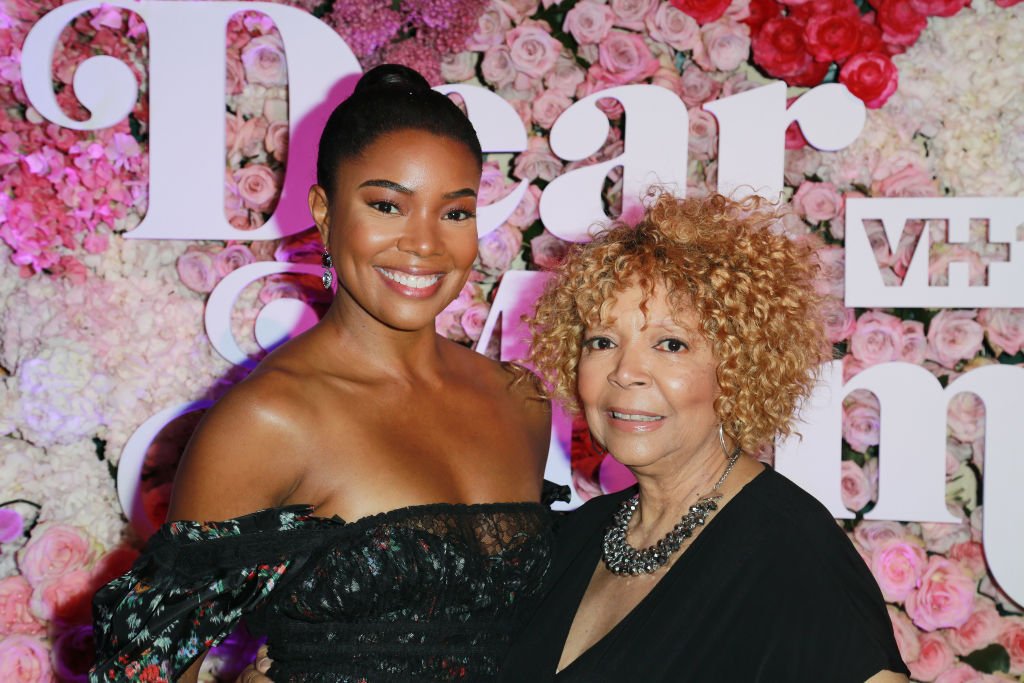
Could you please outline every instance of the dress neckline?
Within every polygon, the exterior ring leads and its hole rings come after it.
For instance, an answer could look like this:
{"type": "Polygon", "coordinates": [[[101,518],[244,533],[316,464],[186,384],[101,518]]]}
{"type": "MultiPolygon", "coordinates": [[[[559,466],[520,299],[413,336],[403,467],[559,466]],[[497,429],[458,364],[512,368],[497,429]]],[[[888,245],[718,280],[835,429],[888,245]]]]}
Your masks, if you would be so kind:
{"type": "MultiPolygon", "coordinates": [[[[412,517],[442,512],[448,512],[462,514],[485,513],[497,514],[538,508],[546,510],[547,506],[538,501],[500,501],[496,502],[466,503],[435,502],[409,505],[361,516],[349,522],[338,515],[327,517],[308,516],[314,519],[350,528],[377,524],[387,521],[396,521],[412,517]]],[[[313,506],[301,506],[312,512],[313,506]]]]}
{"type": "MultiPolygon", "coordinates": [[[[726,512],[732,508],[732,503],[741,498],[748,498],[755,482],[766,479],[765,475],[771,468],[765,467],[740,489],[727,504],[720,509],[706,524],[705,529],[690,543],[690,547],[685,551],[643,598],[605,634],[580,653],[561,670],[556,670],[578,609],[589,586],[593,573],[601,559],[601,542],[588,542],[582,551],[586,565],[591,567],[591,571],[582,582],[578,590],[574,591],[573,611],[565,625],[561,640],[563,648],[557,649],[553,675],[556,680],[579,666],[581,662],[604,650],[604,646],[637,619],[643,608],[654,600],[659,593],[664,591],[671,577],[680,573],[677,568],[693,561],[693,552],[702,546],[709,530],[725,515],[728,520],[732,515],[726,512]]],[[[600,539],[604,533],[609,516],[590,535],[600,539]]]]}

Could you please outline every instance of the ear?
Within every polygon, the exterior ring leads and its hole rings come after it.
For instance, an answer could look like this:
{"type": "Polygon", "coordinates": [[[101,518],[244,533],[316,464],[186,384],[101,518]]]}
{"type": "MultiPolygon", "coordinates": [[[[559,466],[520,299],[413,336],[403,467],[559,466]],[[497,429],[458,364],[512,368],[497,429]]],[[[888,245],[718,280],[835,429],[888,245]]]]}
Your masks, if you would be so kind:
{"type": "Polygon", "coordinates": [[[325,191],[320,185],[315,185],[310,188],[308,195],[308,202],[309,208],[319,234],[325,247],[329,244],[329,210],[327,196],[325,191]]]}

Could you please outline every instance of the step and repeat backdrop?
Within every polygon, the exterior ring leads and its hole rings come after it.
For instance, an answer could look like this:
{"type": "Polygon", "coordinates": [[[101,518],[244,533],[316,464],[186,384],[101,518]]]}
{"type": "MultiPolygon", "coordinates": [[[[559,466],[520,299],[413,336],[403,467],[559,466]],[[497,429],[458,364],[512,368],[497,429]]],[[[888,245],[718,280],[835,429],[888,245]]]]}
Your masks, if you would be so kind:
{"type": "MultiPolygon", "coordinates": [[[[822,368],[821,386],[802,416],[803,439],[779,443],[759,454],[826,504],[857,546],[882,589],[902,654],[916,681],[1024,680],[1024,407],[1024,5],[1012,0],[296,0],[288,5],[263,2],[3,0],[0,17],[0,681],[83,681],[93,655],[89,600],[97,587],[125,570],[163,518],[177,460],[202,411],[249,371],[267,351],[316,322],[331,300],[319,283],[321,247],[305,205],[320,127],[367,67],[388,61],[412,66],[465,107],[487,152],[480,192],[480,252],[469,284],[437,320],[437,332],[495,358],[521,358],[528,340],[520,321],[565,251],[608,217],[636,218],[652,182],[683,193],[759,194],[786,203],[779,227],[797,240],[817,235],[835,361],[822,368]]],[[[630,483],[624,471],[592,446],[580,418],[556,414],[547,476],[573,487],[573,505],[630,483]]],[[[240,632],[208,657],[207,678],[228,680],[252,654],[252,641],[240,632]]]]}

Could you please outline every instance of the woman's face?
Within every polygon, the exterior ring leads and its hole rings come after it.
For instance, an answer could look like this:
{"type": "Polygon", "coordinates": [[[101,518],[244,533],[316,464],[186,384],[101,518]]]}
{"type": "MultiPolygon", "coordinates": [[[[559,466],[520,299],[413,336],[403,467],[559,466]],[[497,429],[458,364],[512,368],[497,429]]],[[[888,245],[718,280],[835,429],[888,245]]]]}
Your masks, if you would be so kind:
{"type": "Polygon", "coordinates": [[[476,195],[481,173],[476,158],[460,143],[424,131],[403,130],[380,136],[358,156],[340,163],[334,188],[314,187],[310,193],[310,208],[325,243],[330,251],[339,283],[338,297],[347,297],[368,314],[391,328],[413,331],[433,325],[434,318],[458,295],[469,274],[477,252],[476,195]]]}
{"type": "Polygon", "coordinates": [[[647,313],[640,309],[643,293],[639,287],[632,287],[617,297],[607,317],[599,327],[586,329],[578,371],[578,389],[588,424],[594,435],[616,459],[636,471],[657,472],[685,461],[696,454],[721,450],[717,436],[718,420],[712,404],[719,391],[716,375],[716,362],[708,343],[700,332],[698,316],[691,307],[681,311],[671,310],[663,288],[658,287],[646,303],[647,313]]]}

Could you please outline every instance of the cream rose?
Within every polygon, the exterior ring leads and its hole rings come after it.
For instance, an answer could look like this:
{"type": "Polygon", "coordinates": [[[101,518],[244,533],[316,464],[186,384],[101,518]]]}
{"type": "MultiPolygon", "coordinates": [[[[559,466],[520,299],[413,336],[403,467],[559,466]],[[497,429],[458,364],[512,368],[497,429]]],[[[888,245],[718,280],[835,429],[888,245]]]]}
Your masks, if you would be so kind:
{"type": "Polygon", "coordinates": [[[254,38],[243,49],[241,57],[248,83],[272,87],[286,85],[288,80],[287,75],[287,66],[283,46],[279,37],[273,34],[269,34],[254,38]]]}
{"type": "Polygon", "coordinates": [[[527,20],[506,34],[506,43],[509,47],[511,60],[516,70],[532,78],[541,78],[552,69],[561,50],[561,43],[552,36],[544,23],[527,20]]]}
{"type": "Polygon", "coordinates": [[[927,357],[948,368],[954,368],[959,361],[971,358],[980,352],[985,330],[975,321],[976,311],[970,310],[956,310],[946,309],[939,312],[930,322],[927,336],[928,344],[927,357]]]}
{"type": "Polygon", "coordinates": [[[95,551],[90,540],[85,533],[73,526],[55,523],[46,523],[36,527],[29,542],[18,552],[18,566],[23,576],[34,587],[47,580],[56,578],[77,570],[88,568],[95,559],[95,551]]]}
{"type": "Polygon", "coordinates": [[[883,362],[898,360],[903,346],[903,329],[902,322],[899,318],[880,311],[869,311],[861,315],[857,322],[857,328],[852,336],[850,346],[853,356],[865,366],[869,366],[883,362]]]}
{"type": "Polygon", "coordinates": [[[598,44],[607,36],[615,21],[615,14],[610,6],[589,0],[579,0],[566,14],[563,24],[563,30],[572,35],[574,40],[581,45],[598,44]]]}

